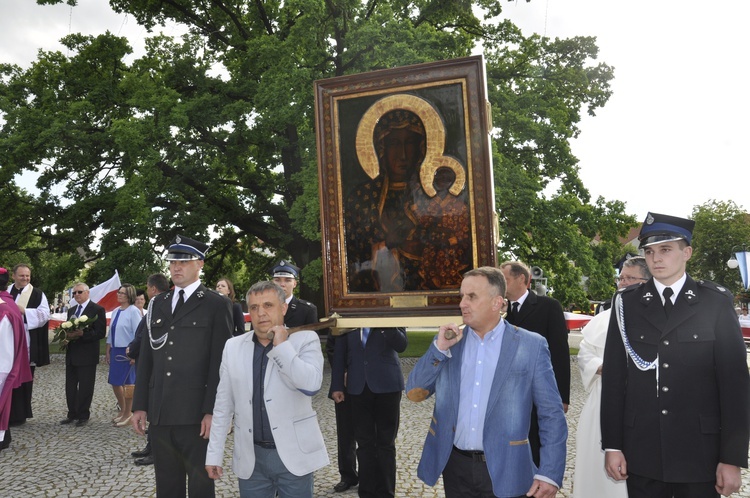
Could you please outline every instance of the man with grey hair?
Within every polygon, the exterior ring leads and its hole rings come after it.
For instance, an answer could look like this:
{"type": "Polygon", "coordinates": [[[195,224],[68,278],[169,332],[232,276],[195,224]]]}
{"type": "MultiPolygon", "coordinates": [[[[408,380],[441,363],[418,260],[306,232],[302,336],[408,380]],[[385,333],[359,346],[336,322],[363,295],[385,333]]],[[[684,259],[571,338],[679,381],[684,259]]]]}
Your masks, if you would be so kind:
{"type": "Polygon", "coordinates": [[[457,498],[472,496],[532,496],[538,498],[553,498],[561,486],[565,467],[567,426],[553,372],[547,342],[539,335],[510,324],[501,317],[505,307],[505,277],[498,268],[481,267],[465,272],[460,289],[460,308],[465,329],[461,330],[456,323],[441,326],[435,340],[412,370],[406,385],[407,398],[418,403],[435,393],[435,406],[417,472],[420,479],[432,487],[442,474],[446,498],[457,498]],[[532,405],[538,409],[541,441],[541,467],[534,464],[528,437],[532,405]]]}
{"type": "MultiPolygon", "coordinates": [[[[609,479],[604,468],[604,451],[600,448],[601,436],[600,414],[601,400],[601,376],[606,338],[612,308],[608,308],[591,319],[582,330],[583,339],[579,345],[578,362],[584,388],[588,394],[580,415],[576,440],[576,452],[574,482],[577,498],[628,498],[625,482],[609,479]]],[[[644,257],[638,256],[625,260],[617,280],[619,290],[634,285],[642,285],[650,279],[651,275],[644,257]]]]}
{"type": "Polygon", "coordinates": [[[323,373],[323,356],[317,332],[309,330],[296,331],[292,336],[284,325],[284,317],[287,310],[285,291],[275,282],[263,281],[252,285],[246,296],[254,333],[234,337],[227,342],[223,352],[211,433],[206,459],[206,470],[211,479],[220,479],[224,473],[222,465],[226,439],[232,419],[235,423],[233,470],[238,477],[240,497],[269,497],[278,496],[313,497],[313,472],[329,464],[327,452],[316,414],[312,407],[312,398],[321,388],[323,373]]]}
{"type": "Polygon", "coordinates": [[[95,320],[89,325],[66,332],[67,337],[65,390],[67,406],[67,416],[59,424],[66,425],[73,423],[78,427],[85,425],[90,417],[90,408],[93,398],[97,366],[100,360],[100,341],[106,337],[106,313],[103,307],[89,299],[89,285],[79,282],[73,288],[73,297],[78,306],[72,306],[68,311],[68,319],[85,317],[95,320]]]}

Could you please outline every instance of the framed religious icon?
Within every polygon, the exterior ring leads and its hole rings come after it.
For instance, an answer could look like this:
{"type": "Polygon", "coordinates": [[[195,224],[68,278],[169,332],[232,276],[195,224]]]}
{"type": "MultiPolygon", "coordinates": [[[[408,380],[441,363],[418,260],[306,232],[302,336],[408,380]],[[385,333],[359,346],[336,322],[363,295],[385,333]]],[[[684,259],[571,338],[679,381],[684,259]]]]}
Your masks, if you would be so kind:
{"type": "Polygon", "coordinates": [[[389,317],[457,315],[462,274],[473,267],[496,264],[496,239],[493,180],[489,138],[489,120],[483,57],[476,56],[315,81],[316,114],[326,314],[335,313],[342,317],[389,317]]]}

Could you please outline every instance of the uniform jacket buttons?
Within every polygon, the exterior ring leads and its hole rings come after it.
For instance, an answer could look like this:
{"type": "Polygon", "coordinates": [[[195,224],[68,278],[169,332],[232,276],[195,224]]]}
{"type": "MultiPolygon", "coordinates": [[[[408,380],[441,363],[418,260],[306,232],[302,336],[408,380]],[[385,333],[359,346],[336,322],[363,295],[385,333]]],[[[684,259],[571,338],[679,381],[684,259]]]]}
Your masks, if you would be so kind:
{"type": "Polygon", "coordinates": [[[667,368],[669,368],[669,364],[665,362],[666,363],[663,363],[662,367],[666,369],[667,368]]]}
{"type": "Polygon", "coordinates": [[[669,344],[669,340],[664,340],[663,343],[666,346],[670,345],[669,344]]]}
{"type": "Polygon", "coordinates": [[[668,386],[664,386],[660,389],[664,392],[668,392],[669,390],[668,386]]]}
{"type": "Polygon", "coordinates": [[[166,372],[166,376],[171,376],[171,372],[166,372]]]}
{"type": "Polygon", "coordinates": [[[668,415],[669,411],[668,413],[668,410],[665,409],[661,411],[662,415],[668,415]]]}

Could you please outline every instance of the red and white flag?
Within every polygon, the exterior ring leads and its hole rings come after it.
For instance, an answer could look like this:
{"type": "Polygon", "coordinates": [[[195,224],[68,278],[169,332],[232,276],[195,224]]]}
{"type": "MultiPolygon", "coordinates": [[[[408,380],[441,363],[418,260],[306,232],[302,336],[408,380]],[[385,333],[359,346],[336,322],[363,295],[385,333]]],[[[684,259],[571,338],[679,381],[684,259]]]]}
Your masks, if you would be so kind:
{"type": "Polygon", "coordinates": [[[121,286],[118,270],[115,270],[115,274],[109,280],[90,288],[90,300],[104,307],[105,311],[110,312],[119,306],[117,299],[117,292],[121,286]]]}

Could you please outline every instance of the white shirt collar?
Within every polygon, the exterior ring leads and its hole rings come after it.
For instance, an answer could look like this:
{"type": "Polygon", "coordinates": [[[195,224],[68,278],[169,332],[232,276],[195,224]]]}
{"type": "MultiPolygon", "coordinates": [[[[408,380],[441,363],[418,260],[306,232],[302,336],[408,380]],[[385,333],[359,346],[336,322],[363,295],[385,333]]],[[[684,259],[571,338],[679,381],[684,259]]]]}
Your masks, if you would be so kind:
{"type": "MultiPolygon", "coordinates": [[[[683,273],[682,277],[671,285],[669,287],[673,290],[673,294],[671,299],[674,304],[677,297],[685,283],[686,282],[687,274],[683,273]]],[[[663,294],[664,290],[667,286],[660,282],[656,279],[654,279],[654,284],[658,293],[662,300],[662,302],[664,301],[663,294]]]]}
{"type": "Polygon", "coordinates": [[[179,292],[180,290],[184,290],[184,299],[186,302],[189,298],[201,284],[200,278],[194,282],[183,288],[175,286],[174,293],[175,294],[174,301],[178,300],[179,292]]]}
{"type": "Polygon", "coordinates": [[[529,294],[529,290],[527,289],[521,297],[514,301],[511,302],[518,302],[518,308],[520,309],[525,301],[529,294]]]}

